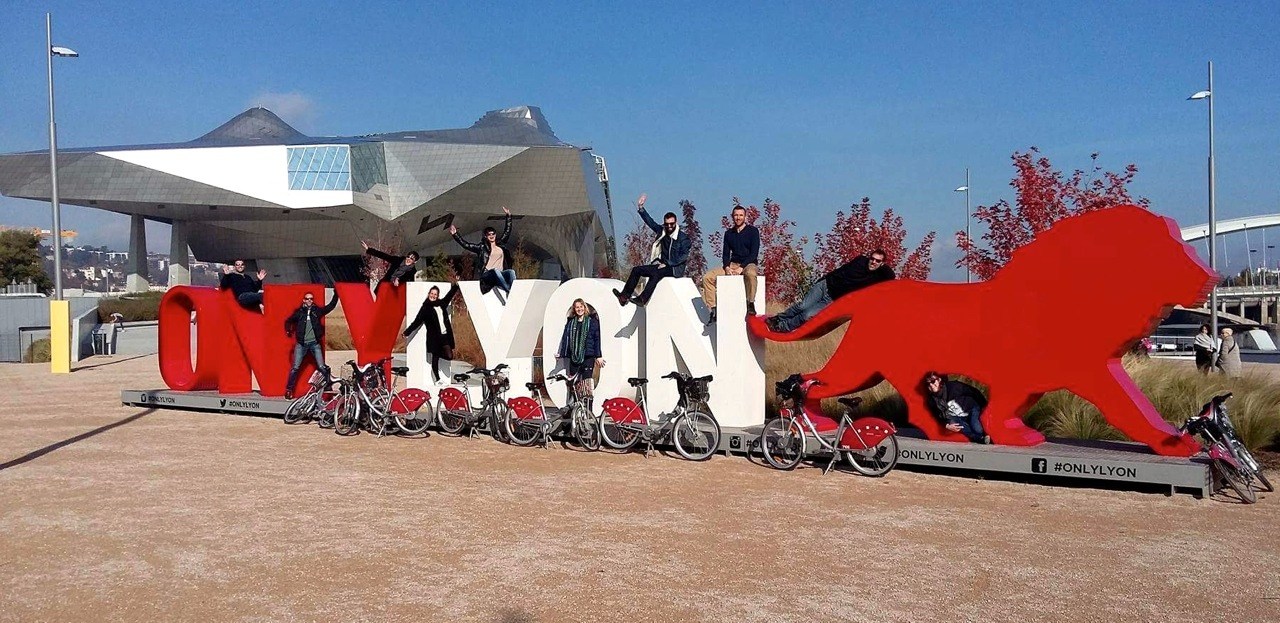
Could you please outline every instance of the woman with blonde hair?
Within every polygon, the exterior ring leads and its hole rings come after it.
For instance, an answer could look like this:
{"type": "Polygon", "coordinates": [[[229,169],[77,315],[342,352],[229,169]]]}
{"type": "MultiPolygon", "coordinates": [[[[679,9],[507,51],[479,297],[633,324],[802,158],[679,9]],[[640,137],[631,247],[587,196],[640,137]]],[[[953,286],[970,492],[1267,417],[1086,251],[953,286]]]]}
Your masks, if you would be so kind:
{"type": "Polygon", "coordinates": [[[583,395],[589,396],[592,385],[593,375],[597,362],[603,367],[605,363],[602,359],[599,316],[580,298],[573,302],[556,354],[556,359],[566,359],[565,369],[568,375],[576,379],[583,395]]]}

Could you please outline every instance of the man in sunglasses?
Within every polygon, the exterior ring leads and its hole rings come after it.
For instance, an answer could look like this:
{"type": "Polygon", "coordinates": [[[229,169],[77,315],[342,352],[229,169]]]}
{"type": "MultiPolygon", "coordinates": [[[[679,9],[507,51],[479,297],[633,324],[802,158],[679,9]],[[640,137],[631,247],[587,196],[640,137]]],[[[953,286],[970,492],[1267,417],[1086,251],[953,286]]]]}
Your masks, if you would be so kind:
{"type": "Polygon", "coordinates": [[[766,324],[772,332],[788,332],[794,330],[816,315],[824,308],[840,297],[862,288],[895,278],[894,272],[886,263],[886,255],[883,250],[877,249],[866,255],[860,256],[834,270],[813,283],[803,299],[782,312],[767,319],[766,324]]]}
{"type": "Polygon", "coordinates": [[[257,271],[256,278],[250,274],[245,274],[246,262],[242,259],[235,259],[231,265],[224,265],[223,269],[224,273],[220,279],[219,288],[223,290],[231,290],[234,294],[239,305],[248,310],[264,312],[262,286],[262,282],[267,274],[265,270],[257,271]]]}
{"type": "Polygon", "coordinates": [[[649,264],[633,267],[623,290],[614,289],[613,294],[618,298],[619,304],[625,306],[629,301],[643,307],[647,305],[659,281],[666,277],[683,277],[691,246],[690,238],[679,234],[677,216],[672,211],[665,214],[661,225],[654,221],[645,210],[647,195],[642,194],[637,202],[638,212],[645,224],[659,236],[651,246],[651,260],[649,264]],[[632,296],[640,278],[646,278],[647,282],[642,292],[637,296],[632,296]]]}
{"type": "Polygon", "coordinates": [[[990,444],[992,439],[985,433],[980,417],[987,404],[987,400],[978,389],[964,382],[953,380],[948,380],[936,372],[930,371],[925,374],[924,383],[927,394],[926,404],[935,417],[939,419],[947,430],[961,433],[973,443],[990,444]]]}
{"type": "Polygon", "coordinates": [[[336,308],[339,300],[335,290],[333,300],[322,308],[316,308],[313,293],[306,293],[303,297],[302,303],[285,322],[284,328],[287,336],[296,339],[291,367],[285,389],[285,399],[293,399],[294,395],[293,391],[299,371],[307,354],[311,355],[316,366],[327,376],[330,372],[325,363],[323,348],[324,326],[321,319],[336,308]]]}
{"type": "Polygon", "coordinates": [[[366,254],[384,261],[388,263],[388,267],[379,283],[391,283],[393,287],[397,287],[402,283],[414,281],[416,272],[416,262],[419,258],[418,252],[412,251],[403,256],[396,256],[371,247],[367,242],[362,240],[361,244],[366,254]]]}

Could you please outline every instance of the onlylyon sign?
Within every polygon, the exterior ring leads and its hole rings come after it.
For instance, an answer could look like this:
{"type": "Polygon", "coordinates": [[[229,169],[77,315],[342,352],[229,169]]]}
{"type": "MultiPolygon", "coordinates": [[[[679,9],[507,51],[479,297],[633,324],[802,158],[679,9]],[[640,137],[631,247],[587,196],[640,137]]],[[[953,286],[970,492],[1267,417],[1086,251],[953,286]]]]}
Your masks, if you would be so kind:
{"type": "MultiPolygon", "coordinates": [[[[544,373],[554,373],[562,362],[552,360],[573,301],[580,298],[593,307],[601,323],[603,365],[595,392],[597,397],[634,396],[628,377],[648,376],[647,398],[652,412],[670,410],[678,400],[675,384],[659,377],[676,369],[696,376],[711,375],[710,406],[723,426],[747,426],[764,422],[764,342],[747,331],[745,288],[741,277],[720,277],[717,324],[703,325],[706,311],[692,280],[668,278],[661,281],[647,307],[620,306],[610,290],[623,287],[617,280],[581,278],[568,281],[517,280],[504,303],[494,292],[482,295],[477,281],[458,283],[484,353],[484,367],[507,363],[512,395],[527,394],[525,384],[533,379],[533,360],[541,337],[544,373]]],[[[231,293],[209,288],[181,286],[170,289],[160,304],[160,370],[168,387],[178,390],[215,390],[227,394],[250,392],[255,382],[263,396],[283,396],[295,339],[285,334],[284,324],[308,292],[321,302],[325,290],[318,284],[265,285],[263,314],[239,307],[231,293]],[[194,351],[191,324],[194,317],[194,351]]],[[[433,285],[447,291],[448,283],[414,282],[396,288],[382,283],[375,294],[364,283],[336,283],[360,364],[388,358],[407,317],[417,311],[433,285]]],[[[427,362],[426,331],[417,331],[408,345],[409,385],[435,392],[427,362]]],[[[563,406],[567,393],[562,384],[549,384],[551,400],[563,406]]],[[[763,277],[754,303],[763,309],[763,277]]],[[[300,379],[306,379],[314,368],[309,359],[300,379]]]]}

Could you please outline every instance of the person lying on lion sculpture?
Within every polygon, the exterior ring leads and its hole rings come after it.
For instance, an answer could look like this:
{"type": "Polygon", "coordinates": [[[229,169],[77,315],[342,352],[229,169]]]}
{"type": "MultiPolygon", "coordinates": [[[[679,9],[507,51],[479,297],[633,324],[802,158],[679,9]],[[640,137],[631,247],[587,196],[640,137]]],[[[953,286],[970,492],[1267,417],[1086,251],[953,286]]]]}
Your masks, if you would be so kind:
{"type": "Polygon", "coordinates": [[[1188,456],[1200,450],[1197,443],[1164,420],[1121,366],[1121,357],[1131,344],[1149,334],[1174,305],[1195,306],[1202,301],[1216,278],[1182,240],[1175,222],[1137,206],[1126,205],[1097,210],[1060,220],[1021,248],[990,280],[966,285],[900,280],[882,282],[840,297],[794,331],[772,332],[759,315],[747,319],[752,333],[772,341],[814,340],[848,321],[847,331],[823,369],[804,375],[820,381],[811,397],[833,397],[860,391],[887,379],[905,398],[909,422],[934,440],[966,441],[960,433],[947,430],[928,410],[919,380],[931,369],[941,374],[961,374],[987,385],[989,402],[980,419],[983,430],[997,444],[1026,446],[1044,442],[1044,435],[1024,424],[1023,415],[1046,393],[1064,388],[1092,403],[1113,427],[1162,455],[1188,456]],[[946,327],[903,349],[903,336],[885,327],[946,327]],[[1070,320],[1081,312],[1102,315],[1107,319],[1088,332],[1074,331],[1070,320]],[[1118,280],[1116,274],[1142,275],[1140,279],[1118,280]]]}

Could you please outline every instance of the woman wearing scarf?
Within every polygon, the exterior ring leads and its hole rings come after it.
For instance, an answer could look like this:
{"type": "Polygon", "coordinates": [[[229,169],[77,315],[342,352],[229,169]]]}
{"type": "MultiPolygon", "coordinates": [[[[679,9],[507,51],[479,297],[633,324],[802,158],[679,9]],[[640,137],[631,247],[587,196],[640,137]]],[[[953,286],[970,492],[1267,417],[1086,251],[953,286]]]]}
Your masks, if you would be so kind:
{"type": "Polygon", "coordinates": [[[600,322],[598,316],[591,311],[583,299],[576,299],[572,306],[572,312],[566,322],[556,357],[567,360],[566,370],[568,375],[578,380],[580,393],[585,396],[590,396],[594,370],[598,360],[600,366],[605,366],[601,351],[600,322]]]}
{"type": "Polygon", "coordinates": [[[452,360],[455,343],[449,310],[449,305],[459,289],[454,283],[449,292],[442,298],[438,287],[432,286],[425,301],[414,319],[402,334],[407,337],[420,326],[425,327],[427,331],[427,351],[430,356],[433,379],[438,383],[441,377],[439,368],[441,359],[452,360]]]}
{"type": "Polygon", "coordinates": [[[1210,333],[1210,326],[1207,324],[1202,324],[1198,333],[1193,342],[1193,346],[1197,368],[1203,373],[1207,374],[1213,369],[1214,357],[1217,345],[1214,339],[1210,333]]]}

